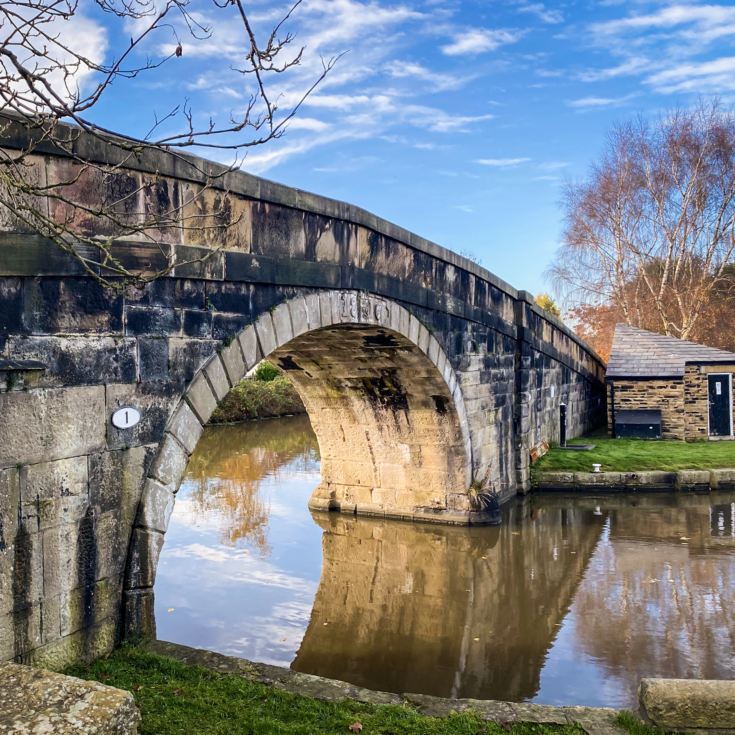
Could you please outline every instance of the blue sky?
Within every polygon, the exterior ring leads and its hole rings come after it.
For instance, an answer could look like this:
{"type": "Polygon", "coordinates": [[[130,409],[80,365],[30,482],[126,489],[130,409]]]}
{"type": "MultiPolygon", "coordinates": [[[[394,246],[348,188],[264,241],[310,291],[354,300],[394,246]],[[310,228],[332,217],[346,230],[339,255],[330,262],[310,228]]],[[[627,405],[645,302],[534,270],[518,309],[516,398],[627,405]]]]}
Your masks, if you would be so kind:
{"type": "MultiPolygon", "coordinates": [[[[700,97],[719,96],[729,106],[735,98],[735,2],[681,3],[618,0],[553,2],[455,0],[304,0],[288,27],[306,48],[301,69],[278,80],[284,104],[292,102],[318,72],[320,57],[348,51],[302,109],[283,138],[250,153],[243,168],[287,184],[354,203],[452,249],[472,253],[489,269],[516,286],[536,292],[549,289],[543,274],[560,239],[564,220],[560,200],[564,180],[581,177],[603,148],[607,129],[615,122],[642,113],[653,116],[672,106],[690,106],[700,97]]],[[[160,115],[186,96],[200,119],[227,116],[248,98],[242,77],[230,69],[240,54],[239,25],[204,0],[192,7],[212,33],[203,41],[183,40],[183,55],[154,72],[117,86],[96,113],[97,121],[134,136],[146,133],[155,109],[160,115]]],[[[255,22],[267,29],[284,5],[259,1],[250,5],[255,22]]],[[[108,26],[98,28],[108,48],[127,35],[108,26]]],[[[151,54],[172,48],[169,34],[151,39],[151,54]]],[[[102,22],[89,10],[90,21],[102,22]]]]}

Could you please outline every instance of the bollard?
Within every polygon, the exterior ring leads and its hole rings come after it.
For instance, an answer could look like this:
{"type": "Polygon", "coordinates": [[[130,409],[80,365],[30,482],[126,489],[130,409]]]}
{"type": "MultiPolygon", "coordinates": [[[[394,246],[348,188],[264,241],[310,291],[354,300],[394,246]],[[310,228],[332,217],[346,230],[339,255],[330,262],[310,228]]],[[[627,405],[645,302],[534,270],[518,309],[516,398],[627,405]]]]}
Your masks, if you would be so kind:
{"type": "Polygon", "coordinates": [[[565,403],[561,403],[559,409],[560,432],[560,436],[559,447],[566,447],[566,415],[567,407],[565,403]]]}

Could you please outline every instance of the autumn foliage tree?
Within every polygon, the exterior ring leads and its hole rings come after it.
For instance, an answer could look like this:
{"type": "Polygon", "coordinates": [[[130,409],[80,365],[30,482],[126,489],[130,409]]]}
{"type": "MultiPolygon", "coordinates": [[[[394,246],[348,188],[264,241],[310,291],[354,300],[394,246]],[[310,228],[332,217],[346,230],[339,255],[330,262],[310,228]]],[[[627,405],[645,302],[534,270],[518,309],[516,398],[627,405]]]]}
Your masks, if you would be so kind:
{"type": "Polygon", "coordinates": [[[715,103],[669,113],[652,124],[642,118],[613,128],[601,160],[593,166],[586,180],[568,185],[565,195],[566,221],[564,240],[550,271],[558,291],[563,294],[581,331],[603,353],[607,352],[615,322],[622,322],[672,336],[735,349],[735,336],[721,334],[724,314],[734,310],[733,261],[735,257],[735,117],[715,103]]]}

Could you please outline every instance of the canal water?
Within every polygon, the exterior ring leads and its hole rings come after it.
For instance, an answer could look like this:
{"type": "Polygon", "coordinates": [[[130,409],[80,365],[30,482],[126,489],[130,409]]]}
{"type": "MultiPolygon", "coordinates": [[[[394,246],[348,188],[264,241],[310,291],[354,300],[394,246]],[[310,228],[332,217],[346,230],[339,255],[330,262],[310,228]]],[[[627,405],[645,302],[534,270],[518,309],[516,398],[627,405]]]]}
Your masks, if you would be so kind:
{"type": "Polygon", "coordinates": [[[635,707],[635,690],[641,676],[735,678],[735,494],[598,496],[536,495],[505,506],[502,527],[464,528],[415,524],[309,512],[306,502],[319,481],[319,449],[306,417],[206,428],[178,495],[161,558],[156,585],[156,617],[159,638],[347,681],[377,690],[548,703],[635,707]]]}

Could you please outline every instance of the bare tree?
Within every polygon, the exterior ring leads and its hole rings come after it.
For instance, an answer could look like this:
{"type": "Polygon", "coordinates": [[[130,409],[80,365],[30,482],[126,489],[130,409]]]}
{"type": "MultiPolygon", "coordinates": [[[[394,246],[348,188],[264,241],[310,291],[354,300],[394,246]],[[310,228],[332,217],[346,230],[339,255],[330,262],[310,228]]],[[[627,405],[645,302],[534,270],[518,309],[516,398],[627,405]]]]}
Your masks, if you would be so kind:
{"type": "Polygon", "coordinates": [[[611,307],[629,324],[685,339],[694,337],[714,297],[730,284],[727,269],[735,257],[735,117],[715,103],[688,110],[671,112],[651,125],[643,119],[614,128],[601,161],[594,165],[586,182],[568,185],[565,198],[567,221],[564,241],[550,270],[558,288],[574,306],[600,306],[606,314],[611,307]]]}
{"type": "MultiPolygon", "coordinates": [[[[187,149],[229,151],[232,169],[240,165],[247,150],[279,138],[304,101],[334,65],[337,58],[323,59],[321,68],[284,110],[280,108],[281,96],[272,91],[272,82],[301,63],[304,47],[294,47],[294,37],[285,27],[303,0],[296,0],[264,34],[258,32],[242,0],[89,0],[88,6],[130,41],[115,49],[104,49],[80,31],[85,19],[79,0],[16,0],[0,3],[0,142],[20,126],[27,142],[21,149],[0,148],[0,209],[12,213],[12,220],[48,239],[76,259],[90,276],[107,286],[121,287],[130,282],[146,282],[167,273],[174,264],[173,250],[161,235],[168,227],[227,228],[236,224],[232,217],[206,218],[192,215],[192,201],[176,201],[151,216],[132,211],[135,202],[150,194],[151,182],[122,187],[120,191],[106,191],[104,203],[85,201],[78,193],[85,187],[102,186],[148,148],[164,148],[173,153],[187,149]],[[241,62],[231,69],[240,74],[250,96],[239,112],[227,114],[222,122],[210,119],[203,125],[197,125],[198,116],[187,101],[163,113],[151,113],[151,129],[140,141],[115,134],[115,145],[124,152],[122,161],[113,166],[92,163],[77,152],[76,141],[81,134],[106,139],[115,132],[95,124],[95,113],[102,99],[114,93],[117,86],[173,62],[186,53],[187,45],[207,39],[211,33],[192,3],[206,4],[230,25],[237,24],[242,40],[241,62]],[[114,241],[129,238],[150,242],[160,250],[159,267],[145,273],[129,270],[115,252],[114,241]],[[70,162],[66,176],[50,182],[38,174],[38,149],[52,146],[63,152],[70,162]],[[163,49],[157,57],[149,55],[151,48],[163,49]],[[79,222],[94,222],[94,227],[82,227],[79,222]]],[[[191,196],[203,197],[206,186],[191,196]]]]}

